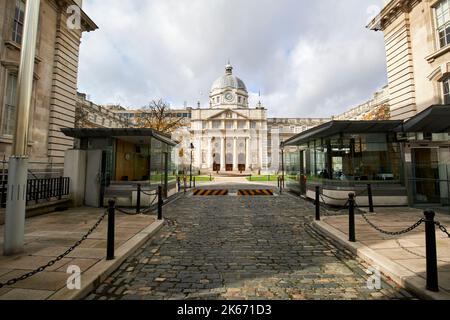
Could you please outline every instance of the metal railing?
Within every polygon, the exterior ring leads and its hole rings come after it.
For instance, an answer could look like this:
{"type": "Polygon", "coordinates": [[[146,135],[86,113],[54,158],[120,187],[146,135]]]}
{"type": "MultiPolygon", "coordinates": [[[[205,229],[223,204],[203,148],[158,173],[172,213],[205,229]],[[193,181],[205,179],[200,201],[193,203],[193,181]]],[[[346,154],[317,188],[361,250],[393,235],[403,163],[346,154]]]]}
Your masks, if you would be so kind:
{"type": "MultiPolygon", "coordinates": [[[[60,178],[36,179],[31,179],[27,181],[27,188],[26,195],[27,205],[33,203],[38,204],[42,200],[50,201],[53,200],[62,200],[62,198],[70,194],[70,178],[66,177],[58,177],[60,178]]],[[[1,208],[5,208],[7,201],[8,183],[5,179],[4,181],[0,182],[0,202],[1,208]]]]}

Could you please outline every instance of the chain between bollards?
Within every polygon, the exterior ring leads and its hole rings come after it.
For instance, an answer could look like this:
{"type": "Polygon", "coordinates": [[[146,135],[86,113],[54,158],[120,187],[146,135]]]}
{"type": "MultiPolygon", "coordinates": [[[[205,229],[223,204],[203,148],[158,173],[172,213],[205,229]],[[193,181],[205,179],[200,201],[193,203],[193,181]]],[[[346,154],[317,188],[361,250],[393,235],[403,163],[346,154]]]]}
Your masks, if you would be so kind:
{"type": "Polygon", "coordinates": [[[350,193],[349,196],[349,202],[348,200],[349,208],[349,241],[352,242],[356,242],[355,227],[355,195],[354,193],[350,193]]]}
{"type": "Polygon", "coordinates": [[[436,242],[436,233],[435,212],[430,210],[429,210],[424,212],[425,218],[425,226],[426,248],[426,266],[427,286],[427,290],[434,292],[439,292],[438,277],[437,253],[436,242]]]}
{"type": "Polygon", "coordinates": [[[107,240],[107,259],[108,261],[116,259],[115,258],[115,206],[116,204],[114,200],[110,200],[108,203],[108,219],[107,240]]]}

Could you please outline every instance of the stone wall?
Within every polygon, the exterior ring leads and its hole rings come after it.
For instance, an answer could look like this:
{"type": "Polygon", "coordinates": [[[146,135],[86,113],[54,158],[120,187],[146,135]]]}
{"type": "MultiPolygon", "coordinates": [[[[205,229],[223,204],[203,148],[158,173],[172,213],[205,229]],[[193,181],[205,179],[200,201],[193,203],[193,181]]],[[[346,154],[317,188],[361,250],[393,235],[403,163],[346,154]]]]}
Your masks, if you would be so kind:
{"type": "MultiPolygon", "coordinates": [[[[34,86],[33,90],[30,129],[29,153],[31,161],[40,161],[62,167],[64,160],[64,152],[73,147],[73,141],[63,135],[59,130],[63,127],[74,127],[77,80],[79,45],[82,31],[90,31],[96,28],[95,23],[83,21],[83,30],[68,30],[66,22],[67,16],[66,7],[76,2],[69,1],[41,0],[34,86]]],[[[21,45],[12,41],[12,33],[15,5],[15,0],[0,0],[0,116],[0,125],[4,116],[3,112],[5,103],[6,79],[9,72],[17,73],[19,66],[21,45]]],[[[5,136],[0,129],[0,156],[4,155],[7,159],[11,154],[12,136],[5,136]]],[[[81,0],[76,3],[81,4],[81,0]]]]}

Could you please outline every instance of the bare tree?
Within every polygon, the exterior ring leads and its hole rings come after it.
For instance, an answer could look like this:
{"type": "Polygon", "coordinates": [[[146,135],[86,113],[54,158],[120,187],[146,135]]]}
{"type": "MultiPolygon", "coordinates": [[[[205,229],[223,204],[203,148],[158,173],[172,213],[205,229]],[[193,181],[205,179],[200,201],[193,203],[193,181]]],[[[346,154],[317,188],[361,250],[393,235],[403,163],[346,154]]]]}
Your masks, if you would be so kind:
{"type": "Polygon", "coordinates": [[[170,134],[184,125],[183,122],[183,118],[174,116],[170,108],[169,104],[161,99],[157,101],[155,99],[149,103],[149,105],[142,109],[140,111],[136,118],[136,126],[139,128],[150,128],[158,131],[164,133],[170,134]]]}

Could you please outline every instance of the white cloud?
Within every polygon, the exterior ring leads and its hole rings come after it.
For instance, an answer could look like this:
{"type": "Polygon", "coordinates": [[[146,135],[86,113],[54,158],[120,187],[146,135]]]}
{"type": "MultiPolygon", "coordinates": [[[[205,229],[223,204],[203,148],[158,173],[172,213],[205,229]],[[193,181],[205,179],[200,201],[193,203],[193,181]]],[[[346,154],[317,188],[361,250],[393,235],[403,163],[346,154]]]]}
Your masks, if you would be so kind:
{"type": "Polygon", "coordinates": [[[85,10],[101,28],[93,33],[85,34],[81,48],[79,89],[89,94],[96,103],[118,103],[131,106],[140,106],[155,98],[163,98],[180,107],[185,101],[194,106],[199,98],[205,106],[210,87],[214,80],[222,74],[225,62],[229,58],[235,68],[235,73],[245,81],[251,93],[251,102],[256,104],[258,97],[257,92],[261,89],[263,103],[269,110],[269,116],[285,117],[303,116],[307,117],[328,116],[344,111],[355,104],[370,98],[372,92],[386,83],[384,45],[382,35],[365,29],[365,24],[373,12],[372,6],[380,4],[381,0],[321,0],[317,1],[279,0],[192,0],[188,1],[172,0],[85,0],[85,10]]]}

